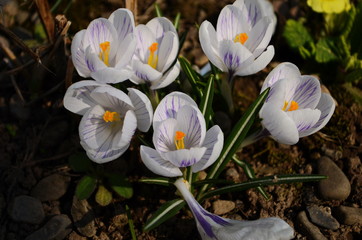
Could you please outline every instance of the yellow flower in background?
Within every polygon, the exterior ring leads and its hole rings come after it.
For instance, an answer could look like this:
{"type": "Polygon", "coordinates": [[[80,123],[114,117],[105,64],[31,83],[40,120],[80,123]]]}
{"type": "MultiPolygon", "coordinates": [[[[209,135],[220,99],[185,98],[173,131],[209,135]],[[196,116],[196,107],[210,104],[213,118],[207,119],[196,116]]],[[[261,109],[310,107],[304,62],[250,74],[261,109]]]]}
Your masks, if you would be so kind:
{"type": "Polygon", "coordinates": [[[347,11],[351,8],[350,1],[348,0],[307,0],[307,4],[315,11],[317,12],[330,13],[340,13],[343,11],[347,11]]]}

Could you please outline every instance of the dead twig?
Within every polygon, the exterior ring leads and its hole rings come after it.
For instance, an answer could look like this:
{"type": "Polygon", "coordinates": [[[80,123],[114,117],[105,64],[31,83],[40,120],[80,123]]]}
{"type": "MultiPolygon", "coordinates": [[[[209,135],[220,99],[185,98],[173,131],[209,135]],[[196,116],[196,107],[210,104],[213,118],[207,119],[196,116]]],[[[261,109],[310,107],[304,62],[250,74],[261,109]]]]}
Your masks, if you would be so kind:
{"type": "Polygon", "coordinates": [[[54,42],[54,38],[55,36],[54,32],[55,26],[53,17],[51,13],[49,4],[47,0],[35,0],[35,3],[39,14],[43,24],[46,30],[49,42],[52,43],[54,42]]]}

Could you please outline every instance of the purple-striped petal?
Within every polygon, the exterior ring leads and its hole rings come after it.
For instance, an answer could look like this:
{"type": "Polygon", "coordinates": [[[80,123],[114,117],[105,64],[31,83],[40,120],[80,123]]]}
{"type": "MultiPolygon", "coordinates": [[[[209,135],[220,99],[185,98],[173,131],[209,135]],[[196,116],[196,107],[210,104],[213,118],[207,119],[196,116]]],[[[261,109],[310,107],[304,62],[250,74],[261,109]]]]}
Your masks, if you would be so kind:
{"type": "Polygon", "coordinates": [[[271,39],[273,31],[272,21],[269,17],[265,17],[259,21],[258,22],[252,29],[250,32],[248,40],[245,43],[245,45],[253,54],[256,59],[265,49],[268,45],[271,39]]]}
{"type": "Polygon", "coordinates": [[[125,39],[121,42],[120,42],[116,57],[116,63],[115,68],[117,69],[121,69],[125,68],[128,64],[129,66],[134,55],[136,47],[137,44],[136,39],[134,34],[128,34],[125,39]]]}
{"type": "Polygon", "coordinates": [[[304,75],[305,76],[302,76],[298,86],[296,87],[292,101],[293,100],[298,103],[300,109],[301,108],[309,108],[314,109],[317,105],[319,102],[321,95],[321,89],[319,81],[316,77],[304,75]]]}
{"type": "Polygon", "coordinates": [[[288,78],[289,79],[299,79],[301,75],[299,70],[297,66],[293,64],[288,62],[285,62],[280,64],[269,73],[263,84],[261,91],[262,93],[266,88],[270,87],[278,81],[282,79],[288,78]]]}
{"type": "Polygon", "coordinates": [[[247,25],[245,23],[243,17],[244,17],[241,10],[236,7],[232,5],[228,5],[224,7],[220,13],[218,18],[216,30],[218,39],[220,41],[224,40],[228,40],[233,41],[237,34],[244,33],[248,34],[249,36],[249,29],[247,25]]]}
{"type": "Polygon", "coordinates": [[[151,83],[157,81],[162,77],[162,73],[153,68],[149,65],[146,63],[141,63],[143,62],[137,60],[133,60],[132,63],[133,74],[130,78],[131,81],[137,83],[146,83],[144,82],[151,83]]]}
{"type": "Polygon", "coordinates": [[[298,132],[302,132],[310,129],[314,127],[314,126],[320,118],[321,113],[320,110],[316,109],[299,109],[301,110],[290,111],[285,113],[294,121],[294,122],[297,128],[298,132]]]}
{"type": "Polygon", "coordinates": [[[80,142],[80,143],[85,150],[87,154],[88,157],[93,161],[100,164],[108,162],[116,159],[122,155],[128,148],[129,144],[120,148],[114,149],[107,148],[107,145],[103,145],[101,148],[97,149],[93,149],[88,147],[84,142],[80,142]]]}
{"type": "Polygon", "coordinates": [[[152,43],[156,42],[156,39],[153,32],[145,25],[141,24],[136,27],[135,32],[137,43],[135,54],[140,61],[146,64],[147,64],[149,55],[149,47],[150,47],[152,43]]]}
{"type": "Polygon", "coordinates": [[[141,146],[140,151],[141,158],[143,162],[149,170],[156,174],[167,177],[173,177],[182,176],[182,173],[179,168],[175,166],[170,162],[162,158],[157,151],[151,148],[145,146],[141,146]]]}
{"type": "Polygon", "coordinates": [[[124,40],[129,33],[133,33],[135,26],[133,13],[129,10],[124,8],[120,8],[113,12],[108,19],[112,23],[115,28],[117,32],[118,39],[120,42],[124,40]]]}
{"type": "Polygon", "coordinates": [[[99,104],[108,110],[116,111],[117,112],[121,114],[125,114],[126,111],[134,108],[130,98],[122,91],[111,86],[107,85],[108,86],[103,86],[96,89],[91,93],[91,97],[99,104]]]}
{"type": "Polygon", "coordinates": [[[132,102],[134,107],[134,111],[136,115],[137,119],[137,126],[139,130],[143,132],[147,132],[149,129],[151,125],[153,116],[153,112],[152,105],[150,101],[146,95],[140,91],[134,88],[128,88],[127,90],[129,91],[128,95],[132,102]]]}
{"type": "Polygon", "coordinates": [[[177,124],[177,123],[176,119],[171,118],[165,120],[161,123],[157,129],[154,129],[153,139],[153,143],[155,147],[155,148],[158,152],[163,153],[176,150],[176,146],[174,141],[175,133],[177,130],[175,128],[177,124]]]}
{"type": "Polygon", "coordinates": [[[85,51],[83,43],[83,41],[86,30],[80,30],[74,37],[72,41],[71,47],[72,59],[74,65],[79,75],[83,77],[89,77],[90,75],[90,71],[86,63],[85,58],[85,51]]]}
{"type": "Polygon", "coordinates": [[[235,73],[239,69],[243,67],[248,66],[253,62],[254,58],[251,52],[243,45],[239,43],[234,43],[233,41],[229,40],[224,40],[220,42],[219,56],[220,55],[221,56],[226,67],[228,68],[229,72],[235,73]]]}
{"type": "Polygon", "coordinates": [[[146,25],[154,34],[155,37],[158,43],[161,43],[163,38],[167,31],[168,33],[169,31],[174,33],[177,34],[176,30],[174,26],[171,21],[164,17],[156,17],[149,21],[146,25]]]}
{"type": "Polygon", "coordinates": [[[133,136],[137,128],[137,119],[135,114],[133,110],[128,110],[130,111],[127,111],[124,117],[124,118],[120,120],[123,121],[123,125],[121,130],[118,134],[114,133],[115,134],[113,147],[115,147],[125,145],[130,143],[133,136]]]}
{"type": "Polygon", "coordinates": [[[175,81],[178,76],[179,76],[180,70],[180,64],[178,60],[173,67],[162,76],[159,80],[152,82],[152,84],[150,88],[153,90],[160,89],[166,87],[175,81]]]}
{"type": "Polygon", "coordinates": [[[186,167],[191,166],[200,161],[206,150],[206,147],[202,147],[198,148],[182,149],[178,150],[165,152],[160,154],[164,159],[169,161],[174,165],[178,167],[186,167]]]}
{"type": "Polygon", "coordinates": [[[114,84],[122,82],[128,79],[132,76],[132,72],[130,70],[126,69],[119,69],[111,67],[107,67],[99,70],[97,70],[91,73],[92,78],[93,78],[98,82],[103,83],[107,83],[114,84]]]}
{"type": "Polygon", "coordinates": [[[158,71],[162,72],[162,73],[166,71],[176,59],[179,47],[179,42],[177,34],[169,31],[165,33],[161,43],[159,44],[158,57],[158,62],[157,67],[158,71]]]}

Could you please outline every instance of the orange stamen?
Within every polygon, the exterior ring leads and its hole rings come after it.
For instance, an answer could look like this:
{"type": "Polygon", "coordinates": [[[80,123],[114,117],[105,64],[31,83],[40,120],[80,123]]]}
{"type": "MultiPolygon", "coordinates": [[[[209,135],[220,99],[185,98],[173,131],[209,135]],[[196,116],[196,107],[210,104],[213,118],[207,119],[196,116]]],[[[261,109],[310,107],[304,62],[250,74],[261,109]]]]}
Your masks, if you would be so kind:
{"type": "Polygon", "coordinates": [[[106,122],[111,122],[120,121],[121,119],[119,113],[115,112],[106,111],[103,115],[103,120],[106,122]]]}
{"type": "Polygon", "coordinates": [[[248,39],[248,35],[245,33],[240,33],[239,35],[238,33],[234,39],[234,41],[235,43],[240,42],[242,44],[244,44],[248,39]]]}

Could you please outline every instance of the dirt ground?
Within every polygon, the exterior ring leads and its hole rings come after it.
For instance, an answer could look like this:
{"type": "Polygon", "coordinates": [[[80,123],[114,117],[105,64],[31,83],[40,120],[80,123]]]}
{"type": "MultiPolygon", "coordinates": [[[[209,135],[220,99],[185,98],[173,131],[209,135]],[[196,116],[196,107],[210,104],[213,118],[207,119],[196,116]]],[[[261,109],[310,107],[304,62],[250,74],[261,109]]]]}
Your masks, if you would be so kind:
{"type": "MultiPolygon", "coordinates": [[[[82,152],[77,131],[80,118],[65,110],[62,104],[62,100],[67,87],[72,83],[81,79],[71,67],[69,59],[71,38],[79,30],[86,27],[93,18],[101,16],[107,17],[110,13],[119,7],[124,7],[122,1],[90,1],[89,5],[77,0],[69,8],[65,16],[72,24],[64,41],[49,43],[45,41],[41,44],[34,33],[34,26],[40,22],[33,1],[21,1],[12,9],[13,19],[5,13],[4,18],[9,19],[5,28],[10,29],[29,45],[41,56],[42,64],[36,64],[31,55],[13,41],[2,29],[0,33],[16,56],[15,66],[9,64],[4,60],[7,56],[4,51],[0,52],[0,178],[0,240],[22,240],[43,226],[45,222],[53,216],[59,214],[66,214],[74,224],[75,218],[72,212],[75,202],[73,198],[77,182],[81,179],[82,174],[74,171],[69,167],[68,158],[75,153],[82,152]],[[16,196],[31,194],[35,186],[43,179],[54,174],[65,176],[67,180],[66,192],[59,198],[42,202],[46,220],[39,224],[20,223],[9,217],[9,210],[16,196]]],[[[250,164],[258,177],[276,174],[317,173],[317,160],[324,156],[329,157],[343,172],[351,184],[351,193],[346,200],[325,200],[320,196],[317,183],[296,184],[271,186],[265,188],[272,200],[267,201],[254,189],[242,192],[222,195],[206,200],[202,205],[212,213],[216,210],[213,204],[219,200],[225,200],[234,203],[232,210],[221,215],[228,218],[248,220],[276,216],[288,222],[296,231],[295,239],[313,239],[299,226],[297,215],[312,203],[332,211],[340,206],[362,208],[362,165],[360,159],[362,155],[362,107],[345,91],[340,82],[321,78],[322,82],[337,102],[336,110],[328,125],[318,133],[300,140],[298,144],[291,146],[279,144],[271,139],[263,139],[238,153],[239,157],[250,164]]],[[[137,239],[199,239],[195,223],[190,211],[185,208],[174,217],[150,232],[142,232],[142,227],[151,214],[165,202],[175,198],[175,188],[147,184],[136,182],[141,178],[153,176],[140,161],[138,150],[140,142],[134,138],[131,149],[119,159],[103,165],[104,171],[126,174],[132,182],[135,193],[130,200],[115,196],[111,204],[105,207],[98,206],[93,196],[89,198],[86,208],[92,212],[92,217],[87,223],[92,223],[88,230],[88,236],[73,225],[64,239],[75,240],[94,239],[131,239],[125,207],[129,206],[136,231],[137,239]]],[[[222,7],[234,1],[212,0],[157,0],[164,16],[173,19],[179,11],[181,15],[180,33],[188,29],[188,34],[181,54],[199,68],[208,62],[200,47],[197,27],[205,18],[214,24],[222,7]]],[[[279,62],[288,61],[295,63],[301,70],[307,64],[287,48],[280,34],[286,19],[303,14],[299,7],[302,3],[297,0],[289,1],[273,1],[279,22],[272,43],[276,49],[276,54],[272,63],[265,69],[256,75],[236,79],[233,95],[237,114],[242,113],[259,94],[261,84],[267,75],[279,62]]],[[[335,230],[317,227],[327,239],[362,239],[362,224],[346,225],[342,224],[335,230]]],[[[153,0],[138,1],[137,23],[145,23],[155,16],[153,0]]],[[[230,162],[220,178],[241,182],[248,180],[242,168],[230,162]]],[[[221,116],[219,120],[226,133],[237,119],[228,117],[226,122],[221,116]]],[[[67,6],[68,1],[61,1],[57,9],[61,13],[67,6]]],[[[51,7],[58,1],[49,1],[51,7]]],[[[308,72],[308,74],[318,74],[318,72],[308,72]]]]}

